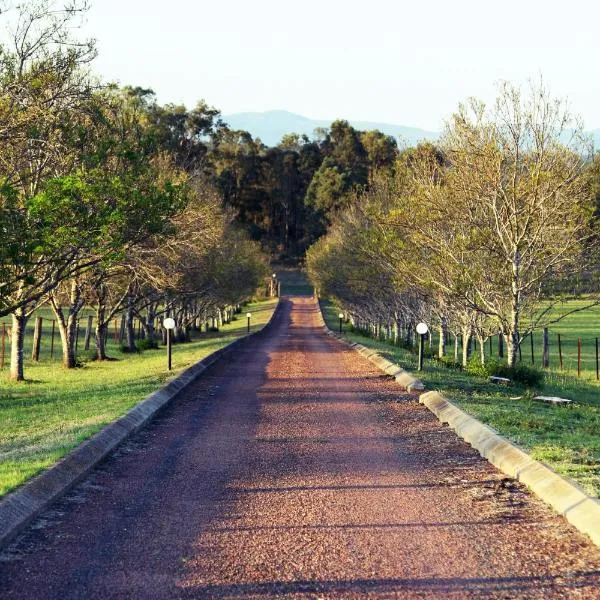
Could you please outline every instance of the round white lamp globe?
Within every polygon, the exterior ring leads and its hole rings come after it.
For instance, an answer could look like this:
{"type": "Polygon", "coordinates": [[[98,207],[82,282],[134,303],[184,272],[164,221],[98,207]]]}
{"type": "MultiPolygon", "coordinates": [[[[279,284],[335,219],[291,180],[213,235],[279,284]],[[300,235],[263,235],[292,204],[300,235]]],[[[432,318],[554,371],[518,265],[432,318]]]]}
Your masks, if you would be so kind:
{"type": "Polygon", "coordinates": [[[164,319],[163,324],[163,325],[166,329],[171,330],[175,328],[175,320],[169,317],[164,319]]]}
{"type": "Polygon", "coordinates": [[[428,333],[428,326],[424,323],[420,322],[416,327],[417,334],[424,335],[428,333]]]}

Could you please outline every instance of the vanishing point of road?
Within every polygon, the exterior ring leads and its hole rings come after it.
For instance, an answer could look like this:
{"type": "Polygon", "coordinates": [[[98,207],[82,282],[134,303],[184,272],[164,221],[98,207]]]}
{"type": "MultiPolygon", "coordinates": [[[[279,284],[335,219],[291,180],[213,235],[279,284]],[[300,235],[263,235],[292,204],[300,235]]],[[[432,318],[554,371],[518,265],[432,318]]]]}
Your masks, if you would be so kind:
{"type": "Polygon", "coordinates": [[[0,559],[0,598],[104,599],[305,597],[322,598],[473,598],[600,598],[600,549],[518,484],[508,480],[418,403],[358,354],[323,334],[318,322],[318,310],[312,298],[298,296],[285,298],[271,328],[208,370],[147,428],[138,434],[63,501],[42,517],[0,559]]]}

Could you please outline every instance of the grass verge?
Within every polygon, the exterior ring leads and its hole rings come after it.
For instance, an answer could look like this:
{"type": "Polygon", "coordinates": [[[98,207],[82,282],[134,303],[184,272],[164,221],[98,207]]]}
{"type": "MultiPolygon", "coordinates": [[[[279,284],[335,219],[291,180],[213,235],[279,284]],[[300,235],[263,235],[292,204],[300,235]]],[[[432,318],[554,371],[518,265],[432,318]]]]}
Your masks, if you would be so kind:
{"type": "Polygon", "coordinates": [[[235,321],[222,327],[220,332],[197,334],[191,343],[174,345],[173,350],[173,372],[167,372],[165,349],[151,350],[132,355],[118,353],[115,348],[111,355],[119,360],[103,362],[88,362],[81,368],[65,371],[58,361],[26,362],[27,381],[22,383],[9,382],[7,368],[0,376],[0,496],[13,490],[41,471],[51,466],[71,450],[133,407],[151,393],[191,365],[236,339],[246,334],[245,311],[252,312],[251,330],[256,331],[268,322],[276,305],[276,299],[247,305],[235,321]]]}
{"type": "MultiPolygon", "coordinates": [[[[478,419],[496,429],[499,433],[528,451],[532,457],[548,464],[556,471],[577,481],[588,493],[596,496],[600,495],[600,393],[597,385],[571,375],[552,372],[545,374],[543,386],[534,391],[569,398],[575,402],[568,406],[552,406],[532,400],[533,391],[520,386],[497,386],[480,377],[476,377],[446,366],[436,360],[426,360],[424,369],[419,375],[427,389],[440,391],[464,410],[478,419]]],[[[351,331],[348,325],[344,325],[343,332],[346,338],[377,350],[380,354],[411,372],[415,372],[417,367],[417,356],[409,350],[378,341],[351,331]]],[[[328,302],[322,302],[322,310],[328,326],[335,331],[339,330],[338,308],[328,302]]]]}

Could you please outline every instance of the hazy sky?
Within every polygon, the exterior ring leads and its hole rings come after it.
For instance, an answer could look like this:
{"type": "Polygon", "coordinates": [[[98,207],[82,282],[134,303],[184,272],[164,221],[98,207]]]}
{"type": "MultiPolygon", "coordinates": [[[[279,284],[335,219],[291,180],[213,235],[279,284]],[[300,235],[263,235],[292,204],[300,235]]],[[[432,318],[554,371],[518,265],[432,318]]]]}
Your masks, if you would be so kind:
{"type": "Polygon", "coordinates": [[[494,97],[496,82],[502,78],[520,83],[542,75],[554,96],[568,97],[574,112],[584,117],[586,129],[600,128],[600,3],[593,0],[504,0],[500,2],[461,0],[360,0],[309,0],[291,2],[283,0],[94,0],[86,30],[98,40],[100,54],[95,67],[104,77],[124,83],[154,88],[161,102],[183,102],[191,106],[201,97],[224,113],[285,109],[314,118],[344,118],[386,122],[438,130],[460,102],[472,95],[488,101],[494,97]]]}

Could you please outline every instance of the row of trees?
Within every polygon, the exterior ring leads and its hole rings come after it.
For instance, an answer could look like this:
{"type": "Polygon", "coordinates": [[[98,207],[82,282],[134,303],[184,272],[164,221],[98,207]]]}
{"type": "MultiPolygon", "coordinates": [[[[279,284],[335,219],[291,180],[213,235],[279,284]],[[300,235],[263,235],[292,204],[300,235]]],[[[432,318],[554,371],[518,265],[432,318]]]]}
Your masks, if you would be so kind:
{"type": "Polygon", "coordinates": [[[106,359],[107,322],[120,311],[126,313],[130,344],[133,339],[133,317],[140,317],[150,340],[157,317],[165,313],[175,317],[182,337],[195,319],[236,304],[253,293],[267,270],[260,249],[234,223],[234,214],[224,206],[217,186],[202,168],[206,145],[202,140],[221,128],[218,112],[201,103],[192,111],[158,107],[149,91],[100,85],[89,68],[95,54],[94,43],[73,38],[77,23],[88,7],[77,0],[61,8],[51,0],[35,0],[4,14],[13,40],[0,48],[0,316],[12,315],[11,377],[23,380],[23,343],[27,320],[41,304],[48,302],[56,314],[62,341],[64,367],[75,367],[75,327],[83,305],[95,305],[97,359],[106,359]]]}
{"type": "Polygon", "coordinates": [[[447,126],[438,146],[423,144],[400,153],[393,169],[374,174],[370,186],[350,199],[348,209],[338,213],[330,231],[309,250],[307,257],[308,272],[320,293],[334,297],[359,326],[382,324],[411,337],[413,325],[422,320],[440,329],[439,357],[444,356],[449,335],[463,335],[463,363],[467,362],[471,338],[477,337],[481,349],[486,338],[501,333],[507,346],[508,364],[514,367],[521,341],[532,331],[564,317],[571,309],[563,302],[566,296],[586,292],[589,307],[599,302],[597,217],[598,161],[592,161],[592,148],[579,122],[571,118],[564,102],[552,99],[542,85],[532,85],[527,95],[508,83],[503,85],[493,108],[474,100],[460,107],[447,126]]]}

